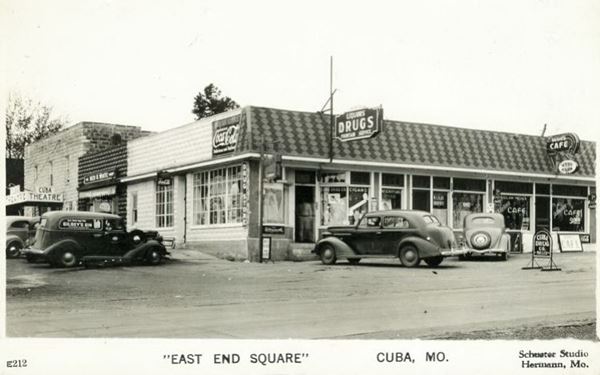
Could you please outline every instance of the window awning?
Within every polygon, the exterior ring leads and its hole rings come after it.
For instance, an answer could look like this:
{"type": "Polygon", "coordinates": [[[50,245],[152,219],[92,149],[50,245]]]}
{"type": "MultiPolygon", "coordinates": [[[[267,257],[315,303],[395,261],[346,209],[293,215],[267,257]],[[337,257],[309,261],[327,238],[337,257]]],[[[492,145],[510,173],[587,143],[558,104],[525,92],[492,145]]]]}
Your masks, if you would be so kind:
{"type": "Polygon", "coordinates": [[[79,192],[79,198],[83,198],[92,199],[94,198],[114,195],[116,194],[116,186],[112,185],[114,186],[109,186],[92,190],[82,191],[79,192]]]}

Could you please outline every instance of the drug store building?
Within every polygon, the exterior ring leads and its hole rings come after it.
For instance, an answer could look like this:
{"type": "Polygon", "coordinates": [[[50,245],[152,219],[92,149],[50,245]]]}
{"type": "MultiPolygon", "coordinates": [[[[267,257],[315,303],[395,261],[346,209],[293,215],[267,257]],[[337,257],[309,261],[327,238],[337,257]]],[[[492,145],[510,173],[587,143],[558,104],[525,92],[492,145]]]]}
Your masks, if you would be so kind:
{"type": "Polygon", "coordinates": [[[259,256],[259,161],[263,144],[267,155],[277,152],[282,155],[283,175],[281,180],[265,182],[264,187],[263,233],[272,239],[272,259],[295,259],[304,256],[328,225],[353,224],[365,212],[381,209],[419,209],[433,212],[441,221],[460,233],[464,217],[471,212],[502,212],[513,237],[513,251],[531,251],[532,234],[539,228],[549,228],[554,236],[558,233],[579,234],[585,242],[595,243],[595,143],[585,141],[569,156],[578,166],[567,174],[557,172],[565,156],[548,154],[549,138],[536,136],[385,120],[370,129],[337,133],[330,142],[330,117],[324,114],[249,106],[204,119],[143,138],[128,142],[127,175],[120,180],[127,185],[127,212],[129,226],[158,230],[162,235],[175,237],[178,244],[190,245],[218,256],[257,260],[259,256]]]}

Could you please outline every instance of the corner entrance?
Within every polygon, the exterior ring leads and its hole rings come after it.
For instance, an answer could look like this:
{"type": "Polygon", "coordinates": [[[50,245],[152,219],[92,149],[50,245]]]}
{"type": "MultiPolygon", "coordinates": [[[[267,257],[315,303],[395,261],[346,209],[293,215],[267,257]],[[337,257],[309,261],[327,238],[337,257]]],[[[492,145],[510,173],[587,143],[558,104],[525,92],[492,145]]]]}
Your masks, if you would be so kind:
{"type": "Polygon", "coordinates": [[[308,243],[315,242],[315,215],[314,211],[315,191],[315,187],[311,186],[295,185],[295,205],[296,209],[295,214],[295,242],[308,243]]]}

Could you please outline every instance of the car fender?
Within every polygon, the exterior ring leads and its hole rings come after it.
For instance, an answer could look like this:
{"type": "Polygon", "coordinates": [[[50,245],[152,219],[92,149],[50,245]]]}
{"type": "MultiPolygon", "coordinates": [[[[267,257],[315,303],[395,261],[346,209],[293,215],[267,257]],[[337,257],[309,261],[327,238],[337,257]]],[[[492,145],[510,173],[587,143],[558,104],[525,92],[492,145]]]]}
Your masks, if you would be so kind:
{"type": "Polygon", "coordinates": [[[320,256],[320,249],[324,244],[328,244],[332,246],[335,250],[336,256],[339,260],[339,258],[353,257],[357,255],[353,249],[347,244],[340,239],[334,236],[330,236],[322,239],[317,243],[313,252],[320,256]]]}
{"type": "Polygon", "coordinates": [[[165,256],[167,253],[166,248],[159,242],[155,240],[147,240],[147,241],[128,251],[124,256],[126,258],[133,258],[144,257],[148,250],[152,248],[159,248],[162,256],[165,256]]]}
{"type": "Polygon", "coordinates": [[[45,256],[49,259],[53,259],[57,253],[59,251],[63,249],[70,249],[74,251],[79,258],[82,254],[83,250],[81,246],[80,246],[78,242],[72,239],[63,239],[53,244],[44,250],[45,256]]]}
{"type": "Polygon", "coordinates": [[[507,252],[510,252],[510,235],[507,233],[503,233],[505,234],[502,234],[498,248],[502,249],[506,249],[507,252]]]}
{"type": "Polygon", "coordinates": [[[22,239],[19,237],[13,234],[8,234],[6,238],[6,246],[7,248],[9,244],[15,242],[19,243],[22,247],[25,247],[25,245],[22,239]]]}
{"type": "Polygon", "coordinates": [[[420,258],[427,258],[432,257],[441,256],[440,248],[435,244],[422,238],[414,236],[403,238],[399,243],[398,248],[398,257],[400,252],[400,251],[405,245],[410,244],[416,247],[420,258]]]}

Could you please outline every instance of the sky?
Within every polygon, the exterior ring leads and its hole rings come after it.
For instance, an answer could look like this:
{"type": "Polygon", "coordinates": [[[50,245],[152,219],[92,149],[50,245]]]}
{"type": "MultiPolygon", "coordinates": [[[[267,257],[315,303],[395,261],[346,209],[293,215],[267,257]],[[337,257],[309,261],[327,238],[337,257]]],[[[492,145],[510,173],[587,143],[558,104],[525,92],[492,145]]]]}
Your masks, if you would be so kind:
{"type": "Polygon", "coordinates": [[[137,125],[149,130],[160,131],[193,121],[193,97],[211,82],[240,104],[306,111],[319,111],[329,96],[329,57],[333,55],[334,112],[341,113],[357,107],[383,106],[387,119],[540,135],[544,124],[548,125],[547,135],[573,131],[585,139],[599,140],[600,104],[600,1],[329,1],[160,1],[0,0],[4,88],[52,105],[56,114],[67,115],[71,122],[92,121],[137,125]]]}

